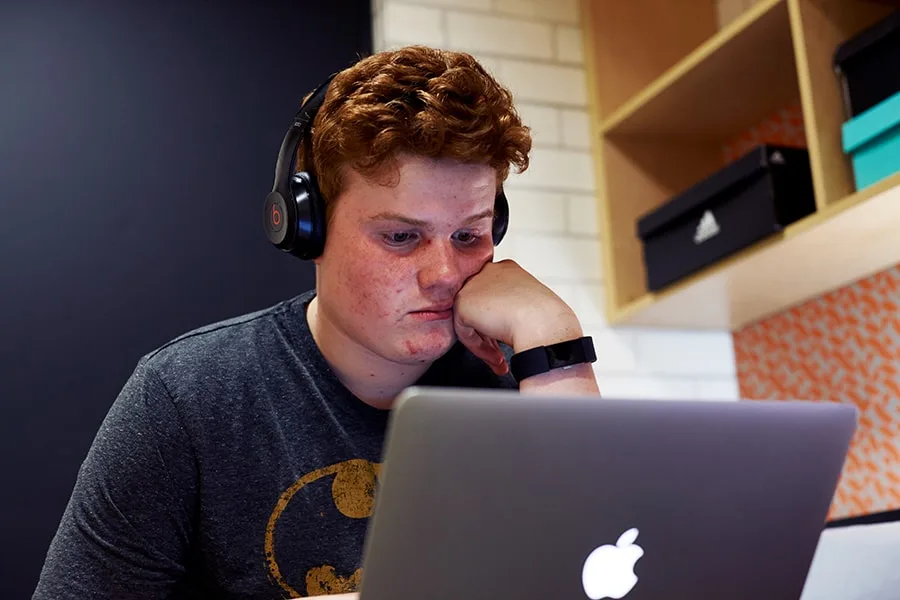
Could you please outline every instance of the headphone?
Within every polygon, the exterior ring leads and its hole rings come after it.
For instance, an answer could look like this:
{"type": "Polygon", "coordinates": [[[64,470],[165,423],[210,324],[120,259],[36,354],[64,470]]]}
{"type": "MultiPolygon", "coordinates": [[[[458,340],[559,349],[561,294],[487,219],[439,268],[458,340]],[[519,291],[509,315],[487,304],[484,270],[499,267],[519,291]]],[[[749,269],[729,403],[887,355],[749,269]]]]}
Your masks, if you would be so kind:
{"type": "MultiPolygon", "coordinates": [[[[264,228],[269,241],[276,247],[301,259],[307,260],[318,258],[324,249],[326,225],[325,214],[325,201],[319,189],[314,175],[305,171],[293,172],[293,166],[299,144],[310,137],[312,124],[318,111],[324,102],[328,86],[337,73],[330,76],[314,90],[296,114],[290,127],[284,137],[277,158],[273,188],[266,198],[264,206],[264,228]]],[[[508,228],[509,212],[508,202],[502,187],[495,198],[494,219],[492,225],[492,239],[495,246],[503,239],[508,228]]]]}

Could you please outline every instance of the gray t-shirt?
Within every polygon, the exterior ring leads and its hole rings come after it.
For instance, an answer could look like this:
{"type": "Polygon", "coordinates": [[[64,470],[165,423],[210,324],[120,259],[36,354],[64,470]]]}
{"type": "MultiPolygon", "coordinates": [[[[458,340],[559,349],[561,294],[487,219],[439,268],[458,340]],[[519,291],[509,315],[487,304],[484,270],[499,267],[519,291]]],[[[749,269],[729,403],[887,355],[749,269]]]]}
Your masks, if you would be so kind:
{"type": "MultiPolygon", "coordinates": [[[[204,598],[274,599],[356,591],[360,578],[363,541],[372,509],[389,411],[374,409],[354,397],[338,380],[313,341],[305,315],[313,291],[261,311],[200,328],[178,338],[142,358],[107,415],[80,470],[75,487],[49,551],[34,597],[38,600],[204,598]]],[[[419,380],[419,385],[517,388],[511,376],[500,377],[458,343],[419,380]]]]}

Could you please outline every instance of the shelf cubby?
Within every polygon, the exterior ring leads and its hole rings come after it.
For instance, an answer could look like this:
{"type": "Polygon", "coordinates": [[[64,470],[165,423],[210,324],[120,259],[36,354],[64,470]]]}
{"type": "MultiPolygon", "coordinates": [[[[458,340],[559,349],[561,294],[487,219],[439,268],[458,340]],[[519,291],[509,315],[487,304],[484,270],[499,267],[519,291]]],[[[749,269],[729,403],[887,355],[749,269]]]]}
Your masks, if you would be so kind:
{"type": "Polygon", "coordinates": [[[885,197],[896,199],[900,177],[893,177],[858,193],[854,188],[851,163],[841,147],[841,126],[846,119],[839,83],[833,67],[833,54],[839,45],[894,9],[890,2],[870,0],[759,0],[720,29],[716,2],[704,0],[583,0],[582,6],[598,187],[598,212],[602,236],[607,311],[610,323],[699,328],[736,328],[900,262],[900,243],[887,238],[886,221],[900,231],[900,213],[885,197]],[[648,292],[641,243],[635,231],[639,217],[726,165],[733,142],[779,113],[794,109],[800,116],[801,144],[809,150],[817,211],[783,230],[656,293],[648,292]]]}
{"type": "Polygon", "coordinates": [[[863,0],[788,0],[797,55],[800,87],[817,203],[820,208],[840,202],[854,192],[852,166],[842,150],[841,126],[848,117],[845,113],[840,89],[833,64],[834,53],[838,46],[874,22],[888,15],[892,8],[888,3],[863,0]]]}

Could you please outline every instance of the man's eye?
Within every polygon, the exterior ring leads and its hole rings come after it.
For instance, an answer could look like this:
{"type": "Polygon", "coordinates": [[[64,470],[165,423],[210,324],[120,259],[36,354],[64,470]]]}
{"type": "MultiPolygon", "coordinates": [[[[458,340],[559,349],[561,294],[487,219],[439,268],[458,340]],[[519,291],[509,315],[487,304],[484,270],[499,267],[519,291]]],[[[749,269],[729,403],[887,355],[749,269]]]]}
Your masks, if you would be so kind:
{"type": "Polygon", "coordinates": [[[384,241],[389,245],[394,246],[401,246],[416,240],[416,234],[409,232],[394,232],[394,233],[383,234],[384,241]]]}
{"type": "Polygon", "coordinates": [[[467,231],[463,231],[457,233],[455,237],[458,242],[465,245],[470,245],[475,243],[481,238],[477,234],[467,231]]]}

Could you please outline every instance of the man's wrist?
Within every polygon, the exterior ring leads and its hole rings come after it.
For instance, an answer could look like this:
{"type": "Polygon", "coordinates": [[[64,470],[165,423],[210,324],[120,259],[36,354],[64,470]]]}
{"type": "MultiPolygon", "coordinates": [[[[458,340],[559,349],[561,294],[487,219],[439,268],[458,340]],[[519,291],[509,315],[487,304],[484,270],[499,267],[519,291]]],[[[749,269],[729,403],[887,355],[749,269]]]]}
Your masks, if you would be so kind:
{"type": "Polygon", "coordinates": [[[511,345],[514,352],[518,353],[541,346],[546,346],[579,338],[584,335],[582,327],[576,315],[566,306],[565,309],[554,313],[533,314],[524,316],[519,322],[514,332],[511,345]]]}

